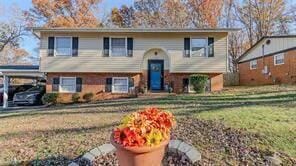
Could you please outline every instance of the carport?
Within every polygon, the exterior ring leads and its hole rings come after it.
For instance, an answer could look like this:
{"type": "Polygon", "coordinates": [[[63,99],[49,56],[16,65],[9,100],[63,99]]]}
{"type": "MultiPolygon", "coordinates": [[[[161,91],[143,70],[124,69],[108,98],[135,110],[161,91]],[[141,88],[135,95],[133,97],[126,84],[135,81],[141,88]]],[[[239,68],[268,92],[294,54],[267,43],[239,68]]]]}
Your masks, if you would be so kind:
{"type": "Polygon", "coordinates": [[[21,78],[34,79],[39,80],[44,78],[44,74],[39,71],[39,66],[35,65],[1,65],[0,68],[0,77],[4,78],[3,79],[3,108],[7,108],[8,106],[8,90],[10,82],[10,78],[21,78]]]}

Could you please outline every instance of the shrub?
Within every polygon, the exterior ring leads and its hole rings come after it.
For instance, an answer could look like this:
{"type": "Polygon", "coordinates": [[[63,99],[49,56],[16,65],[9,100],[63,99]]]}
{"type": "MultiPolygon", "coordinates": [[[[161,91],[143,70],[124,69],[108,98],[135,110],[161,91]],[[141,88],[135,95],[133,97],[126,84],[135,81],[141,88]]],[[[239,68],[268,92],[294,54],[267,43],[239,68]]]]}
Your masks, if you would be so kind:
{"type": "Polygon", "coordinates": [[[207,75],[201,75],[197,74],[199,75],[194,75],[190,76],[190,83],[192,84],[193,88],[196,93],[204,93],[205,91],[206,85],[209,78],[207,75]]]}
{"type": "Polygon", "coordinates": [[[83,99],[88,102],[89,102],[93,99],[94,95],[93,93],[87,93],[83,95],[83,99]]]}
{"type": "Polygon", "coordinates": [[[78,93],[74,93],[72,96],[72,102],[76,103],[79,102],[80,96],[78,93]]]}
{"type": "Polygon", "coordinates": [[[59,97],[58,93],[47,93],[42,96],[42,100],[43,104],[56,104],[57,103],[58,95],[59,97]]]}

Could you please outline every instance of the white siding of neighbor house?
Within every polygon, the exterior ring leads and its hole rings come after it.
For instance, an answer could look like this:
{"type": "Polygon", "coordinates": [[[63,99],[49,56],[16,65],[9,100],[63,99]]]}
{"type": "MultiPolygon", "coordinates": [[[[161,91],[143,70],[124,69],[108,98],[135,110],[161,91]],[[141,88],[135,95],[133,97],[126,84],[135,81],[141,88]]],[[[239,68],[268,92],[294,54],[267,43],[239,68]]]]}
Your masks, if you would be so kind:
{"type": "MultiPolygon", "coordinates": [[[[168,58],[170,62],[166,63],[166,68],[175,73],[222,73],[226,71],[227,41],[227,33],[223,32],[219,32],[215,33],[127,33],[80,33],[76,34],[66,33],[41,33],[40,54],[41,59],[40,64],[42,72],[131,72],[138,73],[145,69],[143,66],[144,58],[144,54],[149,54],[149,50],[154,48],[157,50],[162,49],[168,54],[168,58]],[[72,36],[79,37],[79,42],[78,57],[47,57],[48,39],[49,36],[72,36]],[[134,52],[133,57],[103,57],[103,37],[111,37],[121,36],[125,37],[134,37],[134,52]],[[204,57],[193,57],[187,58],[183,56],[184,42],[184,37],[214,37],[214,49],[215,57],[208,58],[204,57]]],[[[161,53],[160,56],[164,56],[161,53]]]]}
{"type": "Polygon", "coordinates": [[[243,57],[240,61],[241,62],[250,60],[256,58],[260,57],[263,55],[262,46],[264,43],[264,55],[266,55],[291,48],[296,47],[296,37],[281,37],[283,38],[266,38],[259,43],[243,57]],[[268,39],[271,41],[269,45],[265,44],[268,39]]]}

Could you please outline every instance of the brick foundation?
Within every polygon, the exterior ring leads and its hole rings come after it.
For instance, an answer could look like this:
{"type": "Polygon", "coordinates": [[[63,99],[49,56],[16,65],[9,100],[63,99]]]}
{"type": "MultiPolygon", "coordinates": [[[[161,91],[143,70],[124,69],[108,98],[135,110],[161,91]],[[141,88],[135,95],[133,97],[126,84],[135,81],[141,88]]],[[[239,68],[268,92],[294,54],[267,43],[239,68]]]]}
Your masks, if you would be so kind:
{"type": "MultiPolygon", "coordinates": [[[[120,94],[106,93],[105,90],[106,78],[115,77],[130,77],[134,78],[134,83],[136,88],[140,83],[140,75],[142,74],[125,74],[105,73],[48,73],[47,75],[46,92],[51,94],[52,90],[52,81],[54,77],[78,77],[82,78],[82,91],[83,92],[79,93],[81,97],[86,93],[90,93],[90,92],[94,94],[94,100],[101,100],[117,98],[130,97],[133,95],[131,94],[120,94]]],[[[71,102],[73,93],[59,93],[59,102],[62,103],[66,103],[71,102]]]]}
{"type": "MultiPolygon", "coordinates": [[[[134,85],[138,91],[144,91],[145,87],[147,87],[148,77],[147,70],[140,73],[99,73],[48,73],[47,78],[46,89],[47,93],[52,93],[52,84],[53,78],[58,77],[78,77],[82,78],[82,92],[79,93],[82,99],[83,94],[92,92],[94,95],[94,100],[98,100],[111,99],[117,98],[130,97],[135,94],[117,94],[109,93],[105,92],[106,78],[115,77],[132,77],[134,80],[134,85]]],[[[170,74],[168,70],[164,70],[164,85],[173,84],[173,93],[183,93],[183,79],[188,78],[192,74],[176,73],[171,73],[170,74]]],[[[219,91],[223,89],[223,73],[218,73],[216,74],[207,74],[211,80],[211,91],[219,91]]],[[[59,103],[66,103],[71,102],[73,93],[59,93],[59,103]]]]}
{"type": "Polygon", "coordinates": [[[296,50],[290,50],[292,51],[288,51],[283,55],[285,56],[284,60],[284,64],[280,65],[274,65],[274,56],[269,56],[262,58],[257,59],[257,69],[251,70],[250,69],[250,62],[244,62],[239,64],[240,85],[258,85],[279,84],[296,84],[296,50]],[[270,75],[263,75],[262,72],[263,68],[264,70],[264,65],[267,65],[270,73],[272,74],[270,75]]]}
{"type": "MultiPolygon", "coordinates": [[[[169,82],[173,82],[174,92],[175,93],[183,93],[183,79],[188,78],[193,74],[176,73],[173,73],[169,74],[167,79],[169,82]]],[[[219,91],[223,89],[223,75],[222,73],[218,73],[214,74],[215,73],[207,74],[203,73],[203,74],[208,75],[211,81],[211,91],[219,91]]]]}

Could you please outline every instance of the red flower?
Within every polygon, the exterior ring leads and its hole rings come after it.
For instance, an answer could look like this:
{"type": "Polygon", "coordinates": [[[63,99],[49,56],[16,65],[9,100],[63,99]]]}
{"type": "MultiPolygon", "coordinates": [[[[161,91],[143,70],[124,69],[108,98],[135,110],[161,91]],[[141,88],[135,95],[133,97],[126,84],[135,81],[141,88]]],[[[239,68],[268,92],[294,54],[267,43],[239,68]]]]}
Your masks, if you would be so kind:
{"type": "Polygon", "coordinates": [[[167,112],[163,112],[157,108],[153,107],[152,108],[148,108],[142,111],[132,114],[132,118],[128,119],[128,125],[127,125],[123,128],[118,128],[114,130],[114,138],[115,142],[124,146],[142,146],[146,144],[147,142],[146,138],[149,133],[153,130],[156,129],[154,130],[160,131],[162,136],[167,137],[169,134],[171,129],[175,124],[174,118],[172,114],[167,112]]]}

